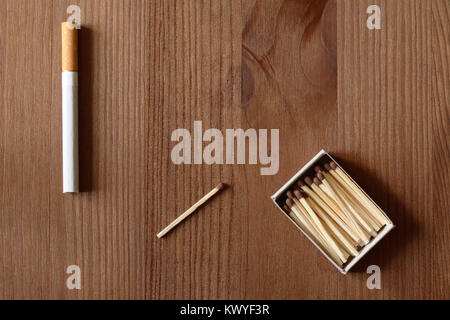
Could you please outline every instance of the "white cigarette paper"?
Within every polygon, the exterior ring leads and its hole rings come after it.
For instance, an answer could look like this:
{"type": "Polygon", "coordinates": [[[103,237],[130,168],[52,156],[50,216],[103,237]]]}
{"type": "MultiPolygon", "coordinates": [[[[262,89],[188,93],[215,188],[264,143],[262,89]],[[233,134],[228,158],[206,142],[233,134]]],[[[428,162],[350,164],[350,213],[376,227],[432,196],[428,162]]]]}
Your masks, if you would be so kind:
{"type": "Polygon", "coordinates": [[[63,139],[63,193],[74,193],[79,192],[79,165],[78,142],[78,72],[63,71],[62,76],[62,117],[63,139]]]}
{"type": "Polygon", "coordinates": [[[62,37],[62,132],[63,136],[62,140],[63,162],[63,193],[74,193],[79,192],[79,165],[78,142],[78,48],[78,31],[66,23],[62,23],[61,27],[62,37]]]}

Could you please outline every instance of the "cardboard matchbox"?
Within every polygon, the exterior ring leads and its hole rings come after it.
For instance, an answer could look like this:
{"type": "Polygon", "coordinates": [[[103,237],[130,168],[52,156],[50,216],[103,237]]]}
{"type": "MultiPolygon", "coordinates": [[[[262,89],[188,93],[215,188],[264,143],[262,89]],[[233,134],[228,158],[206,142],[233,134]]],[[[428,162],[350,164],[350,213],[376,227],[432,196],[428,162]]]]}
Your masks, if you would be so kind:
{"type": "Polygon", "coordinates": [[[322,150],[315,156],[302,168],[284,185],[273,195],[271,197],[275,204],[283,213],[317,248],[342,274],[347,274],[348,271],[387,234],[395,227],[392,222],[386,214],[365,192],[339,164],[336,160],[331,157],[326,151],[322,150]],[[370,242],[361,249],[358,256],[350,258],[342,267],[336,264],[330,256],[326,252],[322,250],[320,246],[304,232],[300,226],[284,211],[280,205],[280,200],[283,199],[283,195],[296,183],[296,181],[310,173],[314,172],[314,167],[317,165],[322,165],[325,161],[327,162],[334,161],[338,167],[340,167],[376,207],[377,207],[390,223],[381,228],[376,236],[370,240],[370,242]]]}

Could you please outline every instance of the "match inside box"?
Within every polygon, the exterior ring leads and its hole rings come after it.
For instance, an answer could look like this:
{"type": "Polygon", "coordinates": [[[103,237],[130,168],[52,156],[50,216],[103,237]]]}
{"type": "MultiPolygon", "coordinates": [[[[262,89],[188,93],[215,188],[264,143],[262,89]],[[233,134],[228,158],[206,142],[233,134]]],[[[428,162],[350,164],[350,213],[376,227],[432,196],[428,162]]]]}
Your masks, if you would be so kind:
{"type": "Polygon", "coordinates": [[[345,274],[379,241],[390,231],[394,228],[394,224],[383,211],[326,151],[322,150],[281,188],[272,197],[275,204],[328,259],[339,271],[345,274]]]}

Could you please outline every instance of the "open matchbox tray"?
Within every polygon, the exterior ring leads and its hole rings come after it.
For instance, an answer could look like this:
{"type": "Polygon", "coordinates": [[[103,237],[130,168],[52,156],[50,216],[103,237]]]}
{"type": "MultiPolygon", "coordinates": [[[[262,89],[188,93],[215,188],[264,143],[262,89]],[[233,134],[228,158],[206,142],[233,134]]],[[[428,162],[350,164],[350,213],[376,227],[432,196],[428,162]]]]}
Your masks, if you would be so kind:
{"type": "Polygon", "coordinates": [[[302,168],[283,186],[273,195],[271,197],[275,204],[284,214],[319,250],[342,274],[345,274],[361,259],[384,237],[395,227],[393,223],[385,213],[364,191],[339,164],[336,160],[331,157],[325,150],[322,150],[302,168]],[[325,250],[323,250],[319,244],[303,230],[301,226],[296,223],[282,208],[282,203],[286,198],[285,193],[296,185],[297,181],[314,172],[315,166],[322,165],[327,162],[331,162],[334,161],[339,168],[347,175],[370,201],[375,205],[388,221],[388,223],[381,227],[376,236],[371,238],[369,242],[360,248],[358,255],[350,257],[342,266],[338,265],[325,250]]]}

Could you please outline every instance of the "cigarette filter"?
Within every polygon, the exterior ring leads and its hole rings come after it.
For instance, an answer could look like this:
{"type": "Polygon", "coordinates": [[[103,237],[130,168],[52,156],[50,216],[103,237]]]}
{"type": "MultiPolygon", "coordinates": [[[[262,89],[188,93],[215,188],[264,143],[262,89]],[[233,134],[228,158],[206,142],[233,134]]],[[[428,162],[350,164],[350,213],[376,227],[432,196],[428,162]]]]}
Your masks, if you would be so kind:
{"type": "Polygon", "coordinates": [[[79,192],[79,166],[78,143],[78,52],[77,48],[78,44],[78,30],[75,28],[71,29],[65,21],[61,26],[62,34],[62,129],[63,137],[62,141],[63,163],[63,193],[74,193],[79,192]]]}

